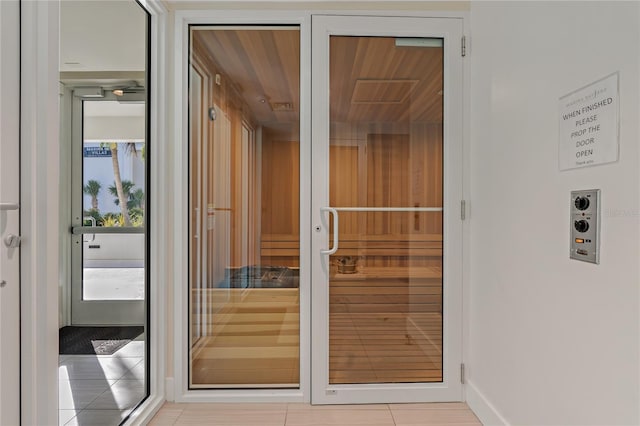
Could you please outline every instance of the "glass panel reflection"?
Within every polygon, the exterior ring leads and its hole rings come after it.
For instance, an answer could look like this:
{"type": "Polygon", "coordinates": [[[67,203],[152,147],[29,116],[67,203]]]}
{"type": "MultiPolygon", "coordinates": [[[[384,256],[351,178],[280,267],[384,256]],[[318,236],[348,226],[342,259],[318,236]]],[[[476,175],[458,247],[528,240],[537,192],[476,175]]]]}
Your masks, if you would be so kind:
{"type": "Polygon", "coordinates": [[[442,382],[442,245],[443,143],[442,130],[443,50],[438,38],[431,43],[407,43],[405,39],[331,36],[330,42],[330,205],[335,207],[398,208],[406,211],[340,211],[339,250],[330,260],[329,380],[330,384],[442,382]],[[436,211],[421,211],[425,208],[436,208],[436,211]]]}
{"type": "Polygon", "coordinates": [[[190,94],[190,296],[190,385],[195,388],[236,387],[299,387],[299,31],[297,27],[195,27],[191,29],[190,94]]]}
{"type": "Polygon", "coordinates": [[[148,35],[150,17],[137,1],[60,1],[60,58],[61,200],[61,217],[72,230],[70,237],[61,239],[60,249],[65,261],[61,262],[60,311],[58,385],[58,424],[91,424],[118,425],[126,421],[149,394],[150,382],[147,378],[149,325],[147,321],[148,273],[146,269],[148,238],[146,227],[148,187],[147,181],[149,145],[146,131],[152,126],[147,115],[150,71],[147,67],[149,55],[148,35]],[[118,28],[114,32],[113,19],[94,19],[97,17],[118,17],[118,28]]]}

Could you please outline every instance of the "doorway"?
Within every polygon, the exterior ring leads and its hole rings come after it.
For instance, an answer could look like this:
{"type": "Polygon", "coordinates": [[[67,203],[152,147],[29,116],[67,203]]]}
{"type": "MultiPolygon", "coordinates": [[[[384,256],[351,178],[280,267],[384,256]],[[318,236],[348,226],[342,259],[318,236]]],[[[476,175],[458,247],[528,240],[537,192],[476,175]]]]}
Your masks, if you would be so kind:
{"type": "Polygon", "coordinates": [[[313,92],[312,148],[314,157],[312,212],[314,228],[312,242],[312,344],[316,355],[312,368],[312,402],[317,403],[376,403],[461,400],[460,366],[461,358],[461,220],[458,208],[461,198],[461,59],[458,44],[462,36],[461,23],[451,19],[313,16],[313,60],[314,65],[313,92]]]}
{"type": "Polygon", "coordinates": [[[317,404],[460,401],[462,228],[459,207],[462,196],[462,62],[459,49],[463,23],[456,19],[313,16],[311,55],[305,57],[306,45],[300,42],[307,27],[298,25],[191,25],[189,29],[189,271],[188,312],[184,312],[189,332],[186,367],[189,390],[241,391],[260,389],[305,389],[301,384],[311,382],[310,400],[317,404]],[[300,130],[301,111],[312,111],[311,138],[300,130]],[[300,70],[311,69],[312,94],[304,95],[300,70]],[[305,271],[305,255],[310,257],[310,270],[305,271]],[[301,344],[310,337],[310,348],[301,344]]]}
{"type": "Polygon", "coordinates": [[[61,111],[60,120],[62,153],[61,158],[62,179],[61,206],[65,239],[60,242],[64,267],[60,313],[58,373],[58,415],[60,424],[122,424],[150,395],[149,363],[150,359],[149,340],[151,326],[148,321],[151,287],[149,268],[150,237],[149,232],[149,159],[154,147],[150,142],[149,95],[150,80],[149,57],[150,14],[136,1],[111,2],[60,2],[60,53],[61,111]],[[119,30],[114,32],[113,22],[118,22],[119,30]],[[103,16],[96,22],[94,16],[103,16]]]}

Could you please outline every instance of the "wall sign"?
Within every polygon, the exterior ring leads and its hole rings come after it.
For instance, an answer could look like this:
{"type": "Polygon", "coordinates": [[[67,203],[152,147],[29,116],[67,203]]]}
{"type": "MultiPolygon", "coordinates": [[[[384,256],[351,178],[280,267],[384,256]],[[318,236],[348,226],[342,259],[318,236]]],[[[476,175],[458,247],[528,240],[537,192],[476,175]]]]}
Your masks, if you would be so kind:
{"type": "Polygon", "coordinates": [[[84,147],[83,149],[83,153],[85,158],[98,157],[111,157],[111,152],[110,148],[100,147],[84,147]]]}
{"type": "Polygon", "coordinates": [[[566,170],[618,161],[619,149],[619,73],[617,72],[595,82],[559,98],[559,170],[566,170]]]}

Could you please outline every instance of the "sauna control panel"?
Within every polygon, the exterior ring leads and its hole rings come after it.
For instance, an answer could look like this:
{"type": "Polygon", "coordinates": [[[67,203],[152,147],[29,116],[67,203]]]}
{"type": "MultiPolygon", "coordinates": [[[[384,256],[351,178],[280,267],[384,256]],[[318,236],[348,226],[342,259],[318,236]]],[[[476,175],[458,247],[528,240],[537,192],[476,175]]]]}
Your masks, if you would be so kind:
{"type": "Polygon", "coordinates": [[[574,259],[599,264],[599,258],[600,216],[600,189],[588,190],[572,191],[570,203],[570,258],[574,259]]]}

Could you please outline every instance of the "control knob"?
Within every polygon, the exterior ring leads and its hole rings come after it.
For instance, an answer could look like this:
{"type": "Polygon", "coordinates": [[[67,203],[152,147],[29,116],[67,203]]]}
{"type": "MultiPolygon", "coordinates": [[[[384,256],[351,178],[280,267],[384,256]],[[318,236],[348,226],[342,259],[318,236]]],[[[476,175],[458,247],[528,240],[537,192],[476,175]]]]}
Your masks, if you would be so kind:
{"type": "Polygon", "coordinates": [[[582,233],[586,232],[589,228],[589,223],[585,220],[578,220],[574,222],[574,226],[577,231],[581,233],[582,233]]]}
{"type": "Polygon", "coordinates": [[[589,199],[586,197],[578,196],[575,200],[574,204],[577,209],[583,211],[581,210],[585,210],[589,207],[590,203],[589,199]]]}

